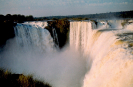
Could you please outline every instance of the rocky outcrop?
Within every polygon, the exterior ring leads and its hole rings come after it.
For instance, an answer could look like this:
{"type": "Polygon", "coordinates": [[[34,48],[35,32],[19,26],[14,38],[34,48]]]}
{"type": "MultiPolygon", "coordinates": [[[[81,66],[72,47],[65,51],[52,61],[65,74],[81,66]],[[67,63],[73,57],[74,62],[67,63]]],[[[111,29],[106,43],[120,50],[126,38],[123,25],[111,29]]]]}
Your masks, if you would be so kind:
{"type": "Polygon", "coordinates": [[[61,49],[67,42],[69,37],[69,33],[70,23],[68,20],[51,20],[53,21],[48,21],[48,26],[44,27],[51,33],[52,38],[53,37],[52,30],[53,29],[55,29],[58,36],[59,46],[61,49]]]}

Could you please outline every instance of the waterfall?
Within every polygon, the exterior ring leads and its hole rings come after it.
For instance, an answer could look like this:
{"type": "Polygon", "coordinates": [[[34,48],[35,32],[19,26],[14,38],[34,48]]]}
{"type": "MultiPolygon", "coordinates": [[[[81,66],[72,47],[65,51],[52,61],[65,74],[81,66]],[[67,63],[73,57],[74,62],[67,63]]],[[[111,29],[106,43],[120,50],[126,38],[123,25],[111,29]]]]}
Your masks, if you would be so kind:
{"type": "Polygon", "coordinates": [[[70,47],[74,47],[73,46],[78,50],[82,50],[80,51],[84,52],[84,50],[87,46],[86,42],[87,43],[90,43],[88,41],[90,40],[88,40],[90,35],[91,35],[92,29],[92,28],[96,27],[92,25],[94,24],[90,22],[70,22],[70,47]]]}
{"type": "Polygon", "coordinates": [[[58,50],[59,49],[59,45],[58,36],[55,28],[53,28],[52,31],[53,37],[53,41],[55,42],[55,46],[58,50]]]}
{"type": "Polygon", "coordinates": [[[77,50],[81,50],[81,51],[83,55],[86,59],[86,67],[88,71],[86,73],[83,83],[83,87],[133,87],[133,32],[132,30],[124,29],[107,29],[107,27],[103,29],[94,29],[90,26],[92,26],[92,22],[71,22],[70,25],[70,47],[73,47],[77,50]]]}
{"type": "MultiPolygon", "coordinates": [[[[62,50],[58,51],[54,43],[50,33],[45,29],[39,26],[39,22],[37,25],[35,22],[31,23],[32,22],[28,23],[18,24],[14,27],[15,31],[15,38],[8,40],[4,48],[3,52],[0,53],[0,68],[4,68],[5,70],[9,70],[13,73],[20,74],[29,75],[33,74],[33,78],[38,79],[44,81],[48,83],[53,87],[81,87],[81,79],[84,77],[86,69],[85,68],[85,60],[80,57],[82,57],[79,52],[76,51],[68,47],[66,47],[62,50]]],[[[53,33],[55,37],[54,39],[58,42],[57,37],[56,31],[53,28],[53,33]]]]}
{"type": "MultiPolygon", "coordinates": [[[[39,21],[35,22],[30,22],[28,23],[38,28],[40,27],[44,29],[45,29],[45,28],[48,24],[47,25],[47,21],[39,21]]],[[[56,29],[53,28],[52,30],[53,40],[55,44],[54,44],[57,49],[59,49],[59,45],[58,36],[56,30],[56,29]]]]}
{"type": "Polygon", "coordinates": [[[69,46],[64,47],[63,50],[58,51],[56,47],[54,41],[58,46],[58,36],[54,28],[52,31],[54,37],[52,38],[50,33],[44,27],[47,22],[33,22],[18,24],[14,27],[15,33],[15,38],[8,40],[2,52],[0,52],[0,67],[5,69],[10,70],[14,73],[20,74],[24,73],[25,74],[33,74],[35,79],[38,78],[47,82],[54,87],[133,87],[133,26],[132,21],[128,21],[128,22],[123,29],[122,26],[118,26],[124,21],[119,20],[115,22],[111,20],[107,21],[103,21],[99,20],[97,24],[99,28],[97,30],[94,21],[71,21],[70,23],[69,46]]]}
{"type": "Polygon", "coordinates": [[[125,29],[133,30],[133,22],[125,25],[125,29]]]}
{"type": "Polygon", "coordinates": [[[42,28],[38,26],[37,28],[37,26],[33,26],[33,23],[32,25],[30,24],[17,24],[17,25],[14,30],[15,30],[15,35],[17,43],[18,48],[22,48],[22,47],[26,50],[30,49],[34,49],[38,48],[39,50],[43,52],[44,51],[48,51],[48,52],[53,50],[53,44],[54,46],[53,40],[50,34],[47,30],[42,28]]]}

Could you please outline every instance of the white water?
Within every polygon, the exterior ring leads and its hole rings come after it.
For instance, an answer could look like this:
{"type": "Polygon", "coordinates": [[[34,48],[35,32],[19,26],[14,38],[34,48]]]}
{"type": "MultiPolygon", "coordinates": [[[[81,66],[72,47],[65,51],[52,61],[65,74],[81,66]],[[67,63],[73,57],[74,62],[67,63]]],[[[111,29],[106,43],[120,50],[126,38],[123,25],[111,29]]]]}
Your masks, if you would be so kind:
{"type": "MultiPolygon", "coordinates": [[[[40,27],[44,29],[45,29],[46,25],[47,27],[48,25],[47,21],[39,21],[35,22],[29,22],[29,25],[30,23],[33,27],[34,26],[38,28],[40,27]]],[[[59,49],[59,45],[58,36],[56,32],[56,29],[53,28],[52,30],[53,40],[55,44],[54,44],[57,49],[59,49]]]]}
{"type": "Polygon", "coordinates": [[[126,29],[133,30],[133,23],[131,23],[125,26],[126,29]]]}
{"type": "Polygon", "coordinates": [[[52,39],[50,34],[49,31],[40,27],[35,27],[38,25],[34,26],[30,24],[19,24],[15,27],[14,31],[15,29],[15,33],[17,44],[17,48],[18,48],[22,49],[21,48],[25,49],[25,51],[29,49],[31,49],[36,50],[34,49],[39,48],[41,52],[42,51],[47,51],[49,52],[53,50],[54,42],[53,44],[53,39],[52,39]]]}
{"type": "Polygon", "coordinates": [[[91,22],[71,22],[70,33],[70,46],[82,51],[83,55],[86,59],[87,64],[86,65],[87,71],[83,81],[83,86],[81,87],[133,87],[133,26],[130,26],[131,29],[129,31],[128,28],[129,26],[125,27],[128,29],[106,29],[107,27],[105,29],[105,25],[104,25],[100,27],[104,27],[104,29],[92,29],[91,24],[91,22]]]}
{"type": "Polygon", "coordinates": [[[55,42],[55,46],[58,50],[59,49],[59,45],[58,36],[56,32],[56,29],[53,28],[52,31],[53,37],[53,41],[55,42]]]}
{"type": "Polygon", "coordinates": [[[99,23],[100,24],[99,29],[95,29],[96,27],[93,22],[70,22],[70,48],[69,46],[58,52],[54,46],[53,40],[51,37],[49,32],[42,27],[42,22],[33,22],[29,23],[19,24],[15,27],[15,33],[16,37],[8,41],[5,47],[3,52],[0,53],[0,67],[10,70],[15,73],[33,74],[35,78],[41,79],[49,83],[54,87],[133,87],[133,28],[132,24],[124,26],[127,29],[123,29],[114,23],[115,22],[110,21],[111,26],[114,26],[113,29],[105,29],[110,28],[107,23],[103,24],[99,23]]]}
{"type": "Polygon", "coordinates": [[[79,52],[74,50],[71,48],[67,47],[63,49],[59,53],[56,49],[54,45],[53,40],[50,34],[47,30],[42,28],[37,25],[39,24],[33,24],[34,22],[33,23],[29,23],[19,24],[15,27],[15,38],[9,40],[3,50],[4,51],[0,53],[0,67],[10,71],[14,73],[22,74],[26,75],[29,74],[33,74],[34,78],[42,80],[47,82],[54,87],[81,87],[82,81],[85,74],[86,69],[85,66],[85,61],[80,57],[82,57],[79,52]]]}
{"type": "Polygon", "coordinates": [[[33,22],[28,22],[34,26],[43,28],[43,29],[48,25],[47,22],[48,21],[37,21],[33,22]]]}
{"type": "MultiPolygon", "coordinates": [[[[128,26],[129,28],[130,23],[132,26],[133,20],[133,19],[128,20],[130,19],[109,19],[107,20],[97,20],[98,24],[98,29],[107,29],[111,28],[116,29],[127,29],[128,26]],[[120,24],[123,23],[124,21],[126,24],[127,25],[123,26],[120,24]]],[[[131,28],[132,30],[132,27],[131,28]]]]}

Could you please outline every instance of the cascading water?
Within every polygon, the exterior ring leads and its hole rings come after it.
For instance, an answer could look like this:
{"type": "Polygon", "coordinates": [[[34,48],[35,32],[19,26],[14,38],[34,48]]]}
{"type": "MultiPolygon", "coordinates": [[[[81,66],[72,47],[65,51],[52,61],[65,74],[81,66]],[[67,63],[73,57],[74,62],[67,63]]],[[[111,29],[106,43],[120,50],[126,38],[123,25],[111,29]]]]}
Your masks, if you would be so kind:
{"type": "MultiPolygon", "coordinates": [[[[87,64],[86,65],[86,66],[88,70],[84,78],[83,85],[83,87],[133,87],[133,44],[133,30],[122,29],[105,29],[107,28],[101,29],[92,29],[91,24],[91,22],[71,22],[70,25],[70,45],[71,47],[75,47],[78,50],[82,50],[83,56],[85,56],[87,64]]],[[[133,25],[132,28],[133,29],[133,25]]]]}
{"type": "MultiPolygon", "coordinates": [[[[45,29],[45,28],[48,24],[47,25],[47,21],[40,21],[38,22],[29,22],[30,24],[38,28],[40,27],[44,29],[45,29]]],[[[56,31],[57,30],[53,28],[52,31],[53,40],[55,44],[54,44],[57,49],[59,49],[59,45],[58,36],[56,31]]]]}
{"type": "Polygon", "coordinates": [[[89,44],[88,39],[91,34],[92,30],[91,29],[96,27],[97,26],[93,26],[91,22],[87,23],[89,22],[70,22],[70,47],[74,47],[73,46],[78,50],[84,51],[84,50],[87,46],[86,42],[87,44],[88,42],[89,44]]]}
{"type": "MultiPolygon", "coordinates": [[[[86,22],[70,22],[70,47],[67,47],[62,50],[58,52],[54,45],[53,40],[54,38],[58,37],[54,29],[53,32],[54,37],[53,39],[50,34],[44,27],[44,22],[33,22],[21,24],[17,24],[15,28],[15,38],[9,40],[4,48],[3,52],[0,53],[0,67],[10,70],[15,73],[33,74],[35,78],[44,80],[49,83],[54,87],[133,87],[133,28],[132,23],[125,25],[125,29],[122,29],[122,27],[117,28],[116,23],[118,22],[108,21],[97,21],[103,23],[98,23],[99,27],[104,29],[96,29],[94,22],[84,21],[86,22]],[[110,24],[115,27],[110,27],[109,24],[110,24]]],[[[122,22],[118,20],[119,24],[122,22]]]]}
{"type": "Polygon", "coordinates": [[[133,21],[132,23],[126,24],[125,27],[126,29],[133,30],[132,26],[133,28],[133,21]]]}
{"type": "MultiPolygon", "coordinates": [[[[17,25],[15,28],[15,38],[8,40],[7,43],[3,49],[4,49],[3,52],[0,53],[0,68],[5,68],[3,69],[9,70],[14,73],[28,75],[26,74],[31,74],[33,75],[35,79],[39,79],[47,82],[54,87],[81,87],[81,81],[85,74],[86,69],[85,68],[85,61],[81,58],[82,56],[76,51],[68,47],[64,48],[64,50],[60,51],[58,51],[56,47],[55,48],[54,43],[50,33],[45,29],[39,26],[41,24],[33,22],[31,23],[32,22],[28,23],[18,24],[17,25]]],[[[53,32],[55,36],[53,37],[57,37],[55,31],[53,31],[53,32]]]]}
{"type": "Polygon", "coordinates": [[[52,51],[53,49],[53,44],[54,46],[53,40],[50,35],[50,33],[45,29],[40,28],[42,27],[36,27],[29,24],[19,24],[15,27],[14,31],[15,29],[16,40],[18,44],[18,48],[25,48],[25,50],[31,49],[35,49],[38,48],[42,51],[52,51]]]}
{"type": "Polygon", "coordinates": [[[98,28],[100,29],[104,29],[111,28],[111,27],[107,21],[102,21],[98,22],[98,28]]]}
{"type": "Polygon", "coordinates": [[[48,24],[47,25],[47,21],[38,21],[36,22],[28,22],[31,24],[37,27],[40,27],[44,29],[48,24]]]}
{"type": "Polygon", "coordinates": [[[113,20],[107,20],[107,21],[111,26],[109,27],[113,28],[122,29],[123,28],[121,24],[121,23],[125,21],[121,19],[115,19],[113,20]]]}
{"type": "Polygon", "coordinates": [[[52,30],[53,38],[54,43],[55,41],[55,46],[58,50],[59,49],[59,45],[58,36],[56,32],[56,29],[54,27],[52,30]]]}

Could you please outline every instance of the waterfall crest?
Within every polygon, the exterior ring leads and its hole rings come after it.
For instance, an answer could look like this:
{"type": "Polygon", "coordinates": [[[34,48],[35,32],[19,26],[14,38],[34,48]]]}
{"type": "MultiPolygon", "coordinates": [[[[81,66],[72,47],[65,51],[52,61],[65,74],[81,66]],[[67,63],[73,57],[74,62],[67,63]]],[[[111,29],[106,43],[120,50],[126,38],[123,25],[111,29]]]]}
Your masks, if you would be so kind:
{"type": "Polygon", "coordinates": [[[48,25],[47,22],[48,21],[35,21],[33,22],[27,22],[30,24],[34,26],[43,28],[43,29],[48,25]]]}
{"type": "Polygon", "coordinates": [[[17,24],[17,26],[15,28],[15,34],[18,47],[19,48],[23,47],[24,48],[27,50],[30,49],[40,49],[40,51],[45,51],[45,52],[47,51],[48,52],[53,50],[53,46],[54,46],[53,40],[50,34],[47,30],[40,27],[35,26],[28,24],[17,24]]]}

